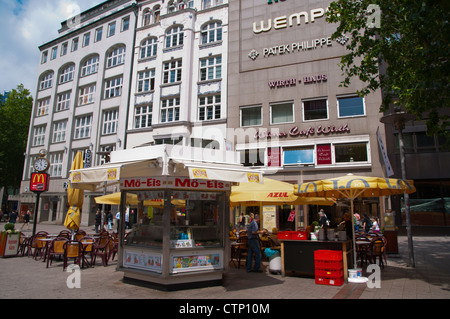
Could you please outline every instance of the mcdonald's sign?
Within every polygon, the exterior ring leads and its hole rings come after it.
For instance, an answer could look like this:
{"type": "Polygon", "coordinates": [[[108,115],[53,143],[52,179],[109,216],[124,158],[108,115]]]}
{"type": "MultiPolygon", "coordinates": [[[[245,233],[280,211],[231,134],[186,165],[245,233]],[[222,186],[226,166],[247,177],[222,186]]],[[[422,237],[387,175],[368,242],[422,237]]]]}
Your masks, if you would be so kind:
{"type": "Polygon", "coordinates": [[[35,192],[43,192],[48,190],[49,186],[49,174],[45,173],[33,173],[31,174],[30,187],[30,191],[35,192]]]}

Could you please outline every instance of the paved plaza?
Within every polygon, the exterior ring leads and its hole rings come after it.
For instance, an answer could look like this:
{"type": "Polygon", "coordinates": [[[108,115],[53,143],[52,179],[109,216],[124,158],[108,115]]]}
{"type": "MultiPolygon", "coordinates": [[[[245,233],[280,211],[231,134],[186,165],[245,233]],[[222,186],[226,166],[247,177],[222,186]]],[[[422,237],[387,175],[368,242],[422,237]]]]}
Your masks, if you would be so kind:
{"type": "MultiPolygon", "coordinates": [[[[316,285],[314,278],[305,278],[294,276],[284,276],[268,273],[268,262],[264,263],[266,271],[262,273],[246,273],[244,266],[239,269],[232,267],[224,277],[223,285],[203,288],[167,292],[122,282],[123,272],[116,271],[117,259],[104,268],[99,260],[93,268],[80,269],[80,288],[69,288],[71,273],[62,271],[62,262],[56,261],[47,269],[44,262],[28,257],[0,258],[0,299],[40,299],[44,298],[123,299],[251,299],[390,299],[450,299],[450,237],[442,236],[414,237],[414,243],[416,264],[415,268],[407,267],[407,237],[399,236],[399,255],[388,255],[387,266],[381,270],[381,288],[370,288],[365,284],[348,283],[340,286],[316,285]]],[[[65,226],[39,224],[36,231],[45,230],[51,233],[58,233],[65,226]]]]}

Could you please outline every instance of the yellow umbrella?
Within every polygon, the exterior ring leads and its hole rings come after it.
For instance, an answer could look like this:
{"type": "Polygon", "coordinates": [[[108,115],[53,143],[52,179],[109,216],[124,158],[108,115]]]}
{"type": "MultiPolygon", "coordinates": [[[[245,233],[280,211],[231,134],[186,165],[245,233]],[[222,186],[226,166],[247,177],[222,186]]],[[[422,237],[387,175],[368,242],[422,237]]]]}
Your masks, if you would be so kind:
{"type": "MultiPolygon", "coordinates": [[[[115,192],[117,193],[113,193],[101,196],[95,197],[95,202],[98,204],[119,205],[120,205],[121,197],[121,193],[119,192],[115,192]]],[[[138,203],[138,196],[135,194],[127,192],[126,197],[126,204],[129,205],[137,205],[138,203]]]]}
{"type": "Polygon", "coordinates": [[[356,267],[356,256],[353,211],[353,201],[358,197],[375,197],[401,194],[405,192],[409,194],[416,191],[412,181],[408,180],[376,177],[360,176],[349,174],[340,177],[315,181],[301,184],[294,187],[294,193],[304,197],[314,197],[318,196],[328,198],[345,198],[351,201],[351,216],[353,234],[352,235],[353,239],[354,259],[354,267],[356,267]]]}
{"type": "Polygon", "coordinates": [[[275,205],[282,205],[286,204],[291,205],[302,205],[306,204],[321,205],[334,205],[336,200],[320,198],[304,198],[294,194],[294,185],[284,182],[268,178],[264,178],[264,183],[242,183],[238,186],[232,186],[230,198],[230,205],[235,206],[240,204],[244,206],[275,205]]]}
{"type": "MultiPolygon", "coordinates": [[[[66,228],[73,230],[79,229],[81,221],[81,214],[80,209],[83,204],[84,191],[79,189],[72,188],[69,183],[67,190],[68,198],[68,202],[70,207],[67,213],[64,224],[66,228]]],[[[71,167],[71,170],[82,169],[84,166],[83,160],[83,156],[82,152],[77,152],[71,167]]]]}

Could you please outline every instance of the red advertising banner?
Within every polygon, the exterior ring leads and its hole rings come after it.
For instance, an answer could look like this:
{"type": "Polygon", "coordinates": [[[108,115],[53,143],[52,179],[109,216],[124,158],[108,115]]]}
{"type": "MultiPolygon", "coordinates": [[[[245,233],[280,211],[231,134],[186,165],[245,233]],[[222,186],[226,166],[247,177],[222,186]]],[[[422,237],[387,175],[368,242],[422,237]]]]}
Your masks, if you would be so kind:
{"type": "Polygon", "coordinates": [[[317,145],[317,165],[328,165],[332,164],[331,144],[324,144],[320,145],[317,145]]]}
{"type": "Polygon", "coordinates": [[[273,148],[268,148],[268,166],[271,167],[280,167],[281,165],[281,149],[280,147],[277,147],[273,148]]]}
{"type": "Polygon", "coordinates": [[[49,174],[45,173],[33,173],[31,174],[30,187],[30,191],[35,192],[43,192],[48,190],[49,186],[49,174]]]}

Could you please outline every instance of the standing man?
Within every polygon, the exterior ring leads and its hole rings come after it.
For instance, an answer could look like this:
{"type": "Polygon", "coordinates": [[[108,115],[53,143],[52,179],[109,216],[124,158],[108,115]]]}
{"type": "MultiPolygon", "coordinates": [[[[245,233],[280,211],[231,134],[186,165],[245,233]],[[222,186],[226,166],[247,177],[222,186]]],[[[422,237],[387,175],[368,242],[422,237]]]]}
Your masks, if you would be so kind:
{"type": "Polygon", "coordinates": [[[9,214],[9,223],[11,223],[15,224],[18,217],[18,213],[17,210],[14,210],[13,212],[9,214]]]}
{"type": "Polygon", "coordinates": [[[263,272],[260,270],[261,258],[261,251],[259,243],[259,234],[263,232],[258,230],[259,215],[254,216],[252,212],[250,215],[250,220],[249,224],[247,228],[247,244],[248,250],[247,263],[246,268],[247,272],[263,272]],[[253,254],[255,254],[255,265],[253,271],[252,268],[253,254]]]}

